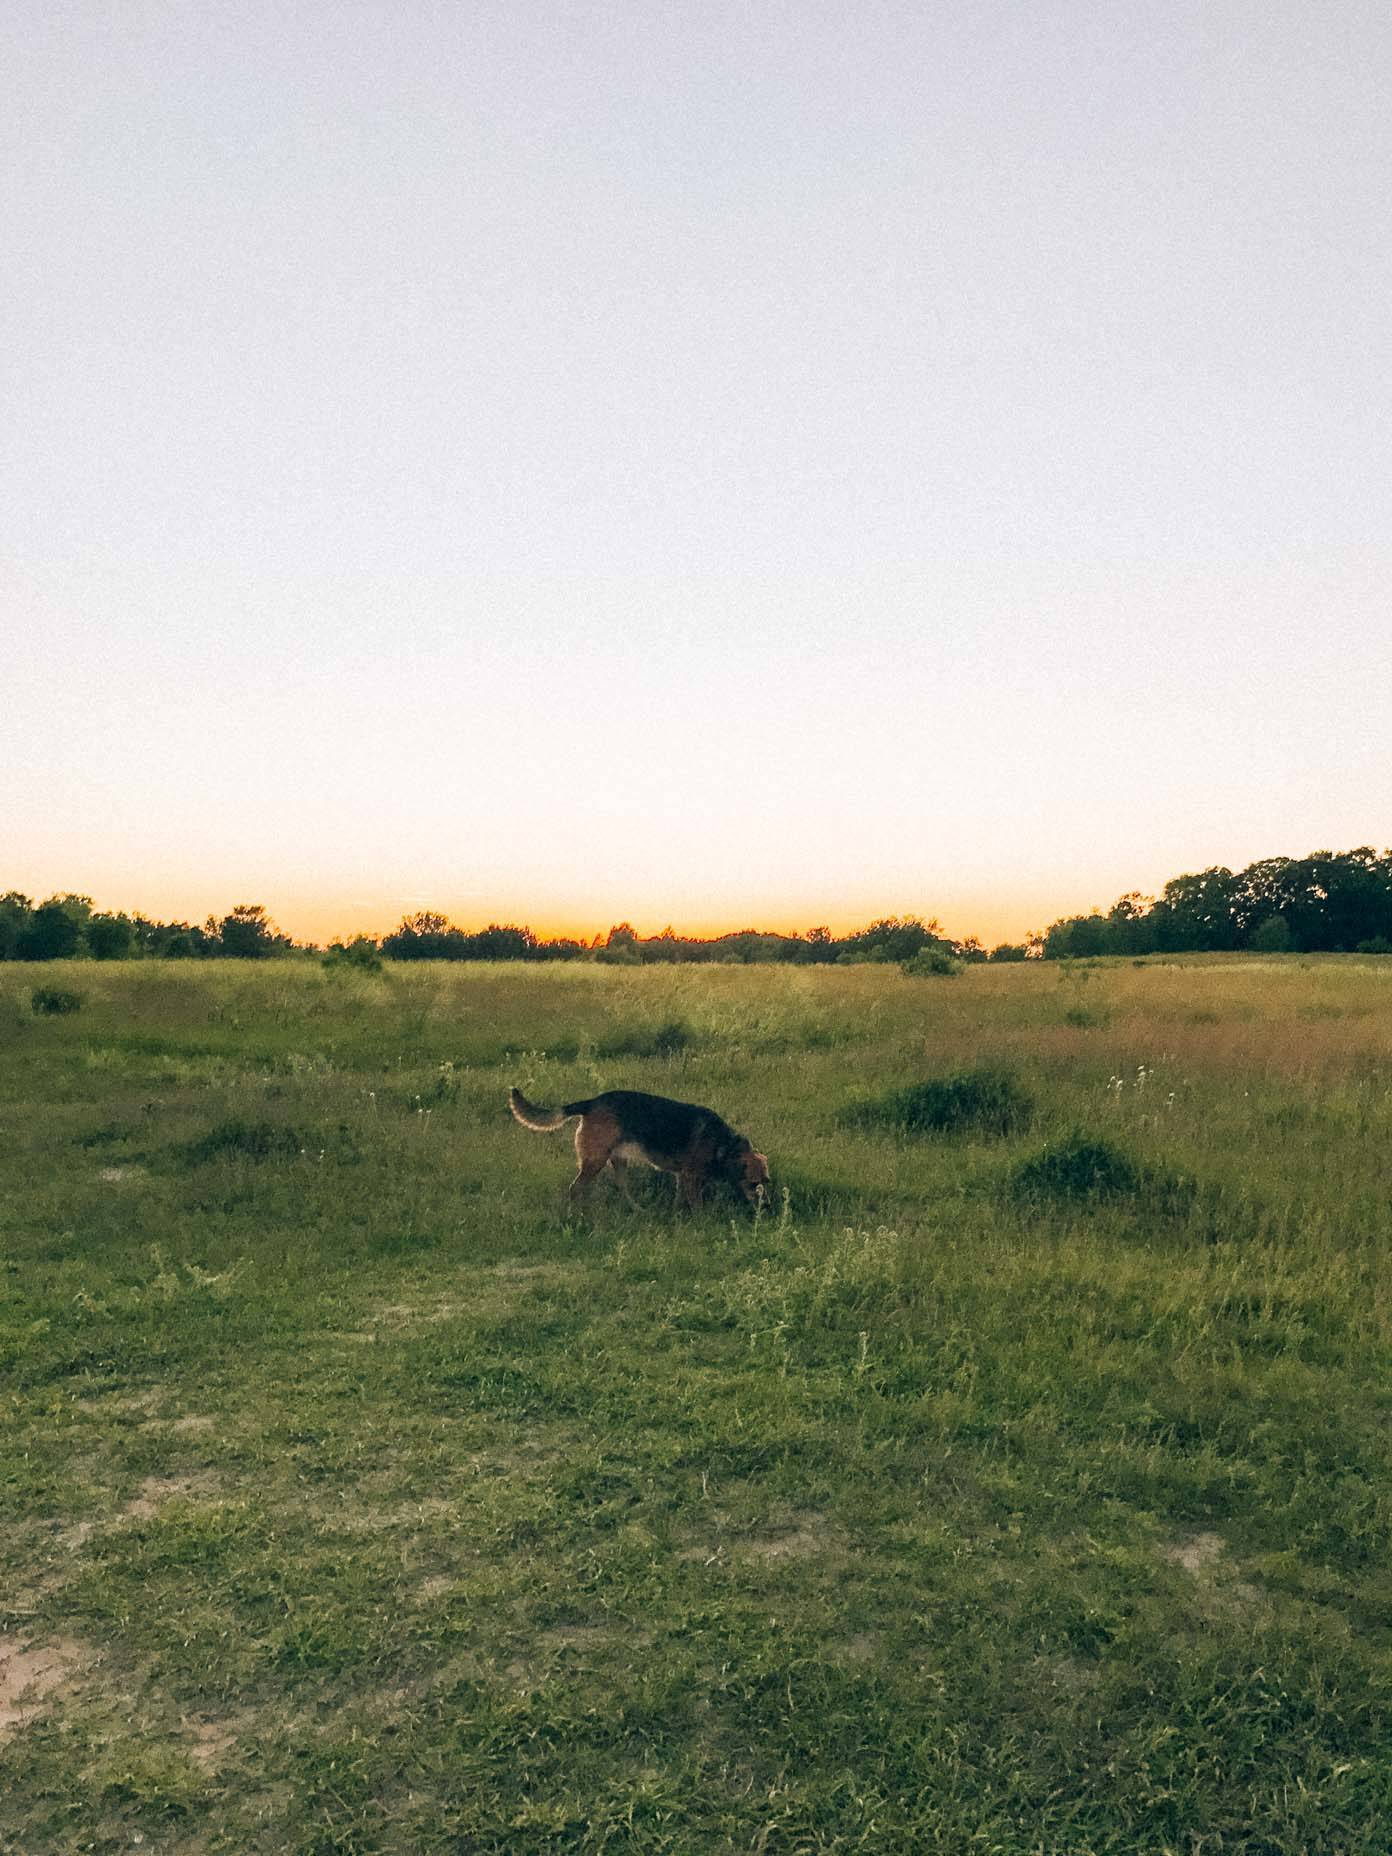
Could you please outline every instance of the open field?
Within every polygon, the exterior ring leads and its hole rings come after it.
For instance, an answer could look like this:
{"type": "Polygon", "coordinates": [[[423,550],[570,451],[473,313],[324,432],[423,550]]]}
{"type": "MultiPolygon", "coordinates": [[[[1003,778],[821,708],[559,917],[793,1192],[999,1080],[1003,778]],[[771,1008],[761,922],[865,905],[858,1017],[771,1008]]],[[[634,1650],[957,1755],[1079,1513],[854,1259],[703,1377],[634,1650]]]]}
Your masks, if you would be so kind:
{"type": "Polygon", "coordinates": [[[985,1856],[1341,1856],[1392,1848],[1392,959],[1296,958],[1064,967],[1032,963],[915,982],[888,968],[413,967],[376,977],[300,963],[0,967],[0,1452],[0,1848],[9,1851],[506,1852],[937,1851],[985,1856]],[[589,1221],[562,1220],[570,1139],[524,1133],[505,1112],[509,1082],[543,1103],[625,1085],[712,1103],[767,1150],[788,1200],[756,1223],[727,1206],[680,1218],[655,1174],[640,1212],[602,1191],[589,1221]],[[863,1105],[891,1089],[988,1066],[1009,1073],[1031,1104],[997,1126],[967,1103],[954,1127],[907,1133],[863,1105]],[[85,995],[73,1014],[35,1013],[43,986],[85,995]]]}

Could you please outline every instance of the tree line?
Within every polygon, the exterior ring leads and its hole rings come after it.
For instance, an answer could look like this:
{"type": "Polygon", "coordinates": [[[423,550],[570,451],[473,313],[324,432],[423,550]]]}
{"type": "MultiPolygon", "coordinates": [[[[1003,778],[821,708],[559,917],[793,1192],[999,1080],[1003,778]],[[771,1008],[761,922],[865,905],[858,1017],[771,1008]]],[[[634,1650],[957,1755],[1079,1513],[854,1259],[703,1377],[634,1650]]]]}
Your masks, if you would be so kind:
{"type": "Polygon", "coordinates": [[[381,940],[365,935],[333,942],[327,950],[295,942],[277,930],[263,904],[239,904],[223,917],[210,917],[201,927],[185,922],[157,922],[142,915],[97,911],[88,896],[58,895],[36,904],[16,890],[0,897],[0,960],[264,958],[273,955],[321,956],[330,962],[369,966],[386,960],[589,960],[615,965],[674,963],[806,964],[902,962],[924,953],[960,961],[1025,959],[1026,945],[1003,944],[988,952],[974,936],[959,942],[945,935],[936,919],[926,922],[915,916],[886,917],[839,938],[822,925],[802,934],[776,934],[749,929],[708,938],[678,936],[671,927],[645,938],[625,921],[589,942],[568,938],[542,938],[525,926],[496,923],[471,932],[430,911],[411,914],[381,940]]]}
{"type": "Polygon", "coordinates": [[[89,897],[67,893],[36,904],[16,890],[0,896],[0,960],[263,957],[296,954],[369,967],[385,960],[593,960],[604,964],[715,963],[812,965],[903,962],[939,958],[961,963],[1211,951],[1392,953],[1392,852],[1361,847],[1347,852],[1316,851],[1303,858],[1275,857],[1254,862],[1239,872],[1217,866],[1170,880],[1158,898],[1128,891],[1107,910],[1065,917],[1024,941],[985,948],[977,938],[953,939],[934,921],[911,915],[885,917],[839,937],[823,926],[790,935],[748,929],[707,938],[677,935],[672,928],[644,938],[626,921],[590,941],[541,937],[525,926],[493,923],[479,930],[464,930],[436,912],[412,913],[381,939],[365,936],[333,942],[326,952],[279,933],[262,904],[241,904],[201,925],[154,921],[140,914],[97,911],[89,897]]]}
{"type": "Polygon", "coordinates": [[[1360,847],[1347,852],[1315,851],[1302,858],[1276,857],[1260,860],[1237,872],[1221,866],[1171,879],[1158,898],[1131,892],[1119,898],[1105,914],[1098,910],[1057,920],[1044,933],[1039,948],[1046,959],[1193,951],[1326,952],[1392,953],[1392,852],[1360,847]]]}

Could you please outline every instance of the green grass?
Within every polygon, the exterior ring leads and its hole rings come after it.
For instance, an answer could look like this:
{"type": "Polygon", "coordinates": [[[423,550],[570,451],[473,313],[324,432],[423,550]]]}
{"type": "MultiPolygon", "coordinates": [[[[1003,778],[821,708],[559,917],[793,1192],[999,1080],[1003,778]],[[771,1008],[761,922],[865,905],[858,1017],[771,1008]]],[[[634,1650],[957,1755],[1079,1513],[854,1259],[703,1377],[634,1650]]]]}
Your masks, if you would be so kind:
{"type": "Polygon", "coordinates": [[[46,1659],[20,1719],[0,1727],[0,1849],[7,1851],[506,1852],[941,1851],[1027,1856],[1385,1853],[1392,1814],[1392,1322],[1389,1318],[1392,975],[1373,958],[966,968],[951,987],[920,986],[892,969],[423,968],[374,974],[339,965],[83,966],[78,1014],[34,1013],[35,989],[72,983],[72,968],[0,968],[0,1648],[46,1659]],[[757,1223],[726,1206],[682,1217],[656,1175],[635,1212],[615,1190],[582,1222],[562,1218],[571,1143],[518,1128],[504,1106],[510,1082],[546,1103],[626,1085],[711,1103],[768,1153],[788,1202],[757,1223]],[[1034,1112],[993,1118],[982,1075],[1005,1078],[1034,1112]],[[927,1102],[928,1130],[847,1108],[927,1102]]]}

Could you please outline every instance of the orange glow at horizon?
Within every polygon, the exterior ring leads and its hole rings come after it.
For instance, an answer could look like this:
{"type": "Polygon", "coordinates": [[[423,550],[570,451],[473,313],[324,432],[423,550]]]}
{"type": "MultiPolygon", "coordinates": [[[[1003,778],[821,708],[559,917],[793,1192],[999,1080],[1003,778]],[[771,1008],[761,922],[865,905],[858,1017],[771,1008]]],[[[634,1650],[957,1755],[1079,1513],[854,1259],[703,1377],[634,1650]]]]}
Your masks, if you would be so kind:
{"type": "Polygon", "coordinates": [[[945,935],[962,941],[974,935],[988,947],[1004,941],[1019,941],[1060,917],[1108,906],[1114,897],[1033,894],[1012,905],[995,896],[927,901],[909,895],[825,907],[801,898],[788,904],[674,907],[611,906],[605,901],[585,910],[556,903],[530,908],[515,898],[500,896],[497,907],[466,898],[420,893],[376,900],[329,891],[318,894],[253,880],[211,887],[202,882],[89,883],[43,870],[32,881],[8,872],[5,883],[40,901],[55,893],[90,895],[95,909],[200,925],[242,903],[262,903],[277,930],[306,945],[321,945],[362,934],[379,939],[393,931],[405,917],[426,911],[444,916],[453,926],[472,932],[494,923],[527,927],[542,940],[571,939],[590,945],[617,924],[628,923],[644,940],[671,928],[679,937],[706,940],[743,931],[795,935],[823,925],[839,938],[888,915],[938,921],[945,935]]]}

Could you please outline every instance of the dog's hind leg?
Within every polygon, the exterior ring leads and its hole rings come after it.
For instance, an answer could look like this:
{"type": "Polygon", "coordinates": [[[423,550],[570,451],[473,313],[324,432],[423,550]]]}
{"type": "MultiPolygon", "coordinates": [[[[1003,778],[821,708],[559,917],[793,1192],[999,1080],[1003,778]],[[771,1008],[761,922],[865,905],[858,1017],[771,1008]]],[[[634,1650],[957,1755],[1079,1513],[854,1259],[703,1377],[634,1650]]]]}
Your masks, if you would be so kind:
{"type": "Polygon", "coordinates": [[[575,1145],[579,1169],[569,1189],[568,1199],[572,1207],[586,1201],[595,1179],[610,1161],[614,1148],[618,1143],[618,1129],[611,1116],[595,1113],[583,1117],[577,1129],[575,1145]]]}

